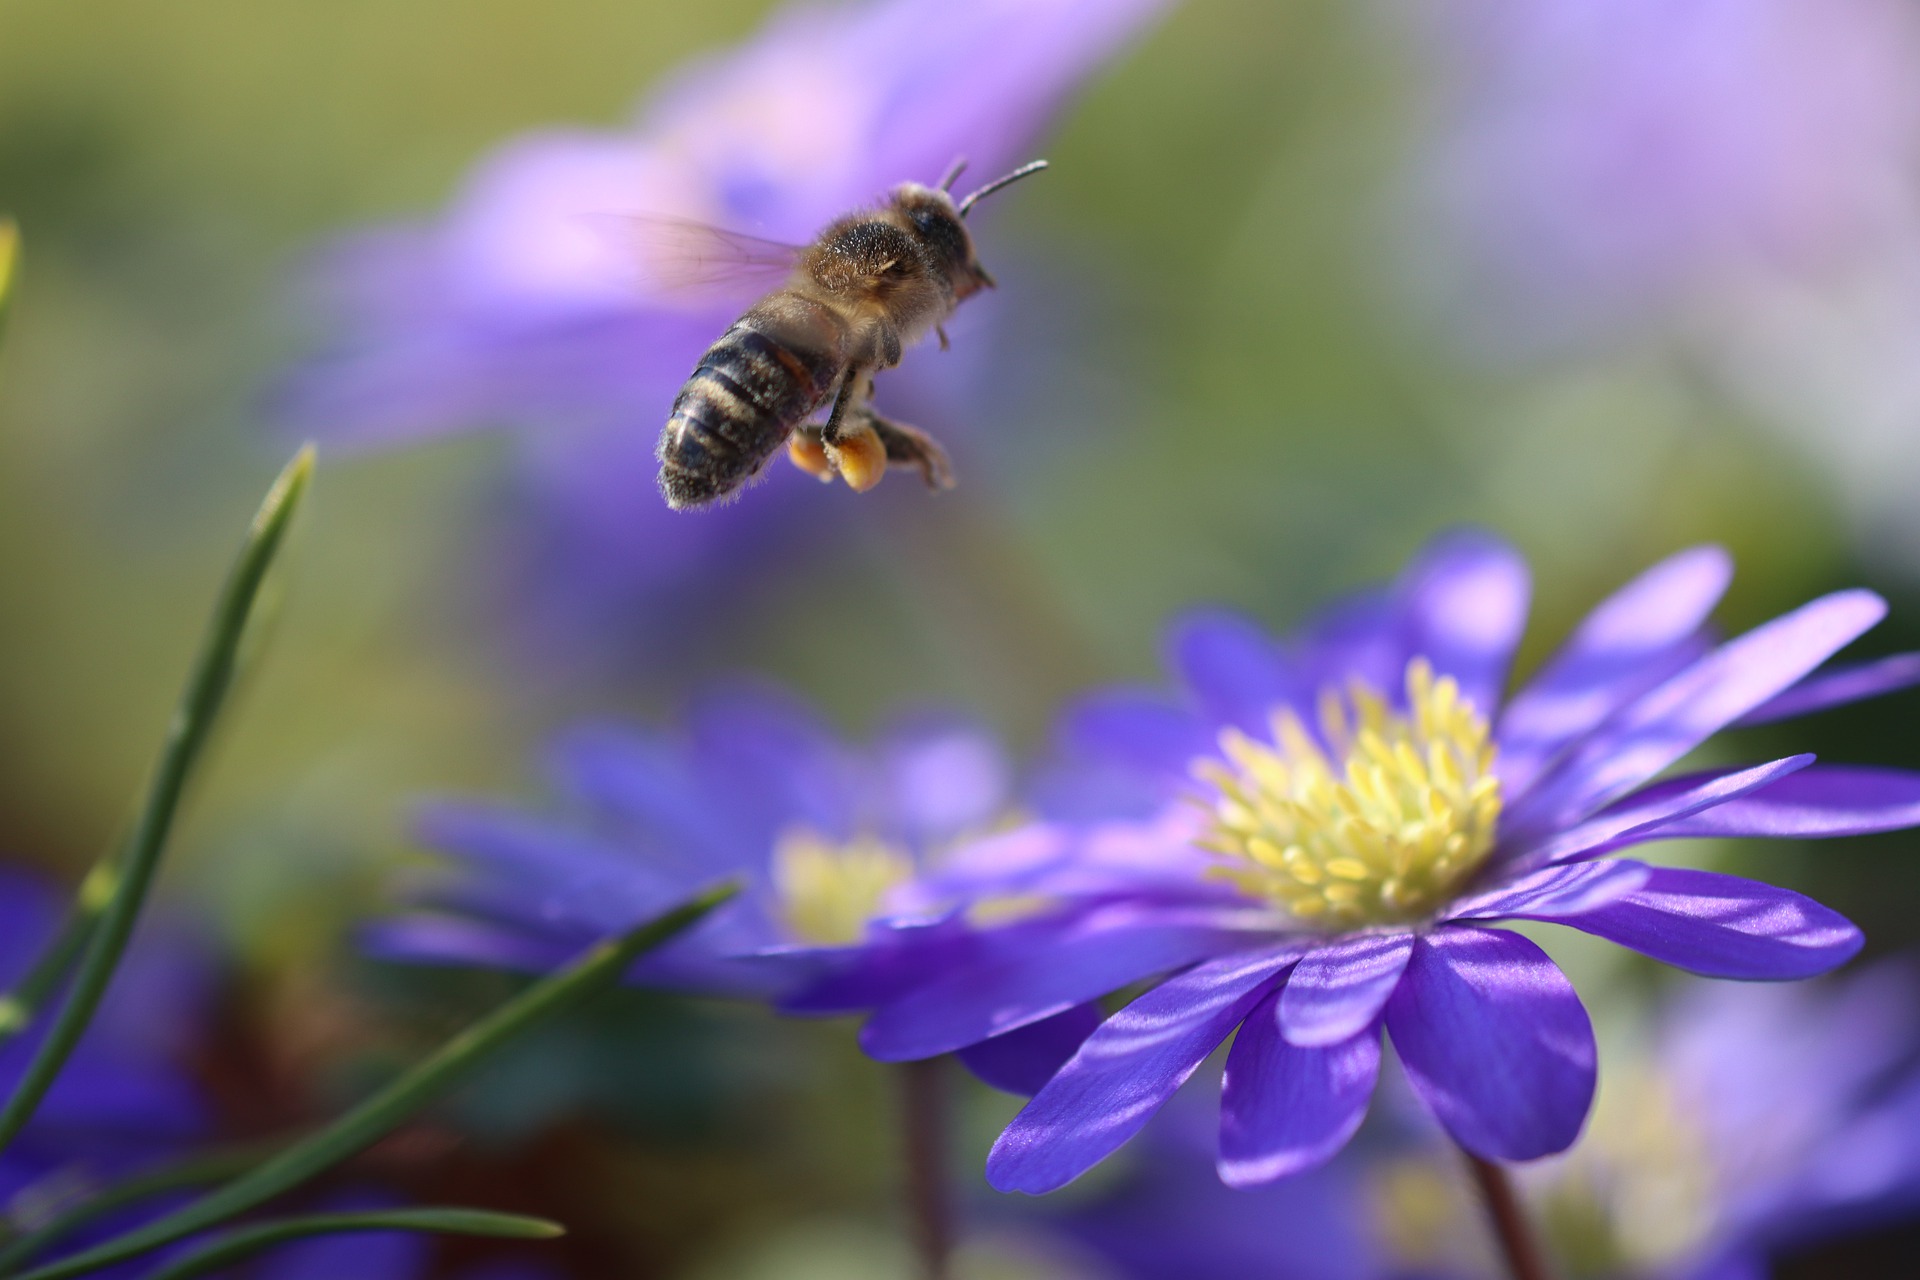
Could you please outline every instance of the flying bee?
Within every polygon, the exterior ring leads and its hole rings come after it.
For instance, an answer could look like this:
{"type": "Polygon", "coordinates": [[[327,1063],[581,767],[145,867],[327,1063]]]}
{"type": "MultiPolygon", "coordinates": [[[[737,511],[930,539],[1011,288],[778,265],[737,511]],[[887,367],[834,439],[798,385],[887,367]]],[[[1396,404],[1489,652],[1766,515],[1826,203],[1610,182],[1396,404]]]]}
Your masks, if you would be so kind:
{"type": "Polygon", "coordinates": [[[977,200],[1047,166],[1034,160],[955,202],[949,191],[965,166],[957,162],[936,189],[904,182],[876,209],[841,216],[807,246],[783,246],[717,231],[723,256],[788,266],[787,284],[758,301],[707,350],[674,401],[657,448],[660,488],[670,508],[688,509],[723,500],[758,475],[783,443],[793,463],[825,482],[837,475],[857,492],[873,488],[890,465],[915,468],[936,491],[954,484],[947,454],[926,432],[879,416],[869,404],[875,373],[899,364],[904,350],[932,330],[947,345],[942,325],[964,299],[995,283],[979,262],[964,220],[977,200]],[[823,424],[809,421],[830,400],[833,406],[823,424]]]}

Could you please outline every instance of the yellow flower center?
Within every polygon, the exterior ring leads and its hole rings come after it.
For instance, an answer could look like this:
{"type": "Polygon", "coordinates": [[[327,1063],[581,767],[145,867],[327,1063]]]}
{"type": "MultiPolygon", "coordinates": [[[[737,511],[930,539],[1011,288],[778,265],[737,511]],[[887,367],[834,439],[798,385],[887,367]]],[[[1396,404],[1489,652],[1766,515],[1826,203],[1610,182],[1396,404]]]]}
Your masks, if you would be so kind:
{"type": "Polygon", "coordinates": [[[1485,860],[1493,845],[1501,802],[1488,721],[1461,694],[1452,677],[1436,678],[1428,661],[1416,657],[1405,670],[1407,713],[1399,713],[1363,681],[1352,682],[1344,697],[1329,689],[1319,703],[1321,738],[1317,741],[1289,708],[1272,716],[1272,743],[1260,742],[1232,727],[1220,733],[1220,754],[1195,761],[1194,774],[1213,790],[1204,800],[1209,822],[1199,843],[1222,860],[1215,872],[1249,894],[1276,902],[1309,927],[1332,930],[1420,919],[1448,901],[1485,860]]]}
{"type": "Polygon", "coordinates": [[[868,835],[839,845],[808,829],[796,829],[781,835],[772,854],[772,879],[779,901],[781,918],[796,939],[813,945],[832,946],[855,944],[864,937],[868,923],[880,913],[889,892],[914,878],[914,864],[907,852],[868,835]]]}

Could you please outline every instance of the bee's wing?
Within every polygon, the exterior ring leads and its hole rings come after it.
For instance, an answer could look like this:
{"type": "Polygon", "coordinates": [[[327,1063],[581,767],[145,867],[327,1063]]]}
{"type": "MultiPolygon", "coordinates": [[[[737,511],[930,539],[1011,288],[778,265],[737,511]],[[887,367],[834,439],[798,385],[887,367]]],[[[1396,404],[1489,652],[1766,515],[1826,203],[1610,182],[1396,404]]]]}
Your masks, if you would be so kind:
{"type": "Polygon", "coordinates": [[[774,289],[790,275],[805,247],[769,240],[693,220],[660,215],[624,214],[599,218],[624,244],[633,265],[633,281],[638,289],[655,296],[675,296],[709,300],[751,299],[774,289]]]}

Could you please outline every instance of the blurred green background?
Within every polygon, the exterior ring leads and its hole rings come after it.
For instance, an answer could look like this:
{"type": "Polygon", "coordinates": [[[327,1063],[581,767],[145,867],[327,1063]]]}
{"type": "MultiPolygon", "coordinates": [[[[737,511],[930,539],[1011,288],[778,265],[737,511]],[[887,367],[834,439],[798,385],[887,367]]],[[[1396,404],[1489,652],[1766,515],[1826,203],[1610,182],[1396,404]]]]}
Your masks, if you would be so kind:
{"type": "MultiPolygon", "coordinates": [[[[1742,567],[1722,621],[1744,627],[1834,584],[1866,582],[1895,598],[1895,621],[1867,642],[1878,653],[1920,635],[1912,586],[1847,538],[1845,513],[1820,476],[1651,340],[1502,373],[1458,360],[1397,301],[1381,266],[1386,204],[1420,120],[1420,72],[1402,33],[1346,0],[1191,0],[1098,80],[1046,149],[1056,168],[993,223],[1005,293],[1054,326],[1034,372],[986,401],[1030,447],[987,503],[930,514],[910,564],[835,566],[765,600],[733,652],[820,700],[850,730],[870,726],[901,700],[959,699],[1032,751],[1058,698],[1097,680],[1156,673],[1159,623],[1176,606],[1220,600],[1284,625],[1325,594],[1389,575],[1424,537],[1456,521],[1484,522],[1518,541],[1538,573],[1530,663],[1601,593],[1664,553],[1700,539],[1726,543],[1742,567]]],[[[26,235],[22,277],[0,374],[0,853],[66,875],[85,864],[125,820],[219,573],[282,448],[260,421],[263,389],[313,339],[289,283],[314,244],[356,222],[430,213],[483,151],[513,131],[562,121],[614,126],[660,72],[755,28],[762,3],[180,0],[172,4],[0,0],[0,200],[26,235]]],[[[468,581],[507,445],[481,435],[383,455],[327,460],[293,552],[272,640],[184,826],[168,885],[248,958],[240,1005],[322,1098],[498,994],[498,982],[371,976],[351,968],[341,929],[377,902],[415,794],[481,788],[532,794],[527,757],[543,733],[582,709],[660,710],[692,669],[650,669],[544,696],[484,625],[468,581]]],[[[783,1248],[887,1271],[886,1164],[872,1076],[837,1031],[635,996],[629,1027],[656,1027],[684,1052],[641,1046],[603,1017],[527,1050],[468,1116],[487,1142],[528,1135],[588,1096],[610,1105],[498,1157],[506,1199],[554,1167],[553,1197],[601,1195],[663,1261],[698,1277],[802,1274],[783,1248]],[[756,1097],[763,1130],[709,1112],[735,1097],[756,1097]],[[725,1050],[743,1037],[776,1049],[746,1068],[725,1050]],[[645,1142],[603,1145],[608,1110],[645,1142]]],[[[1881,950],[1915,939],[1920,886],[1904,840],[1758,854],[1749,864],[1853,914],[1881,950]]],[[[1810,733],[1836,757],[1920,765],[1900,701],[1822,720],[1810,733]]],[[[983,1100],[979,1140],[1005,1105],[983,1100]]]]}

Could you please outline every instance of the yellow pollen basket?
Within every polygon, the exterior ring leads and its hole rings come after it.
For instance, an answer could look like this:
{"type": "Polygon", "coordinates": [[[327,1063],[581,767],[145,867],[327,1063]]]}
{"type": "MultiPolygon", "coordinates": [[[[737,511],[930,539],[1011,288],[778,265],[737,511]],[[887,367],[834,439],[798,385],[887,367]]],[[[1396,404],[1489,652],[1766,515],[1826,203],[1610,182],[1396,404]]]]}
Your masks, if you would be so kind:
{"type": "Polygon", "coordinates": [[[824,946],[857,944],[865,935],[868,923],[881,912],[887,893],[912,879],[916,868],[906,852],[868,835],[839,845],[810,830],[801,829],[782,834],[773,851],[772,880],[779,899],[781,918],[798,942],[824,946]]]}
{"type": "Polygon", "coordinates": [[[1461,694],[1452,677],[1436,679],[1428,660],[1416,657],[1406,668],[1407,713],[1394,712],[1374,689],[1356,680],[1343,697],[1329,689],[1318,708],[1325,749],[1289,708],[1274,713],[1271,745],[1229,727],[1220,734],[1220,756],[1196,760],[1193,773],[1214,791],[1202,800],[1211,820],[1198,843],[1222,859],[1214,872],[1254,896],[1274,901],[1309,927],[1330,931],[1420,919],[1446,903],[1484,862],[1493,846],[1501,802],[1488,721],[1461,694]]]}

